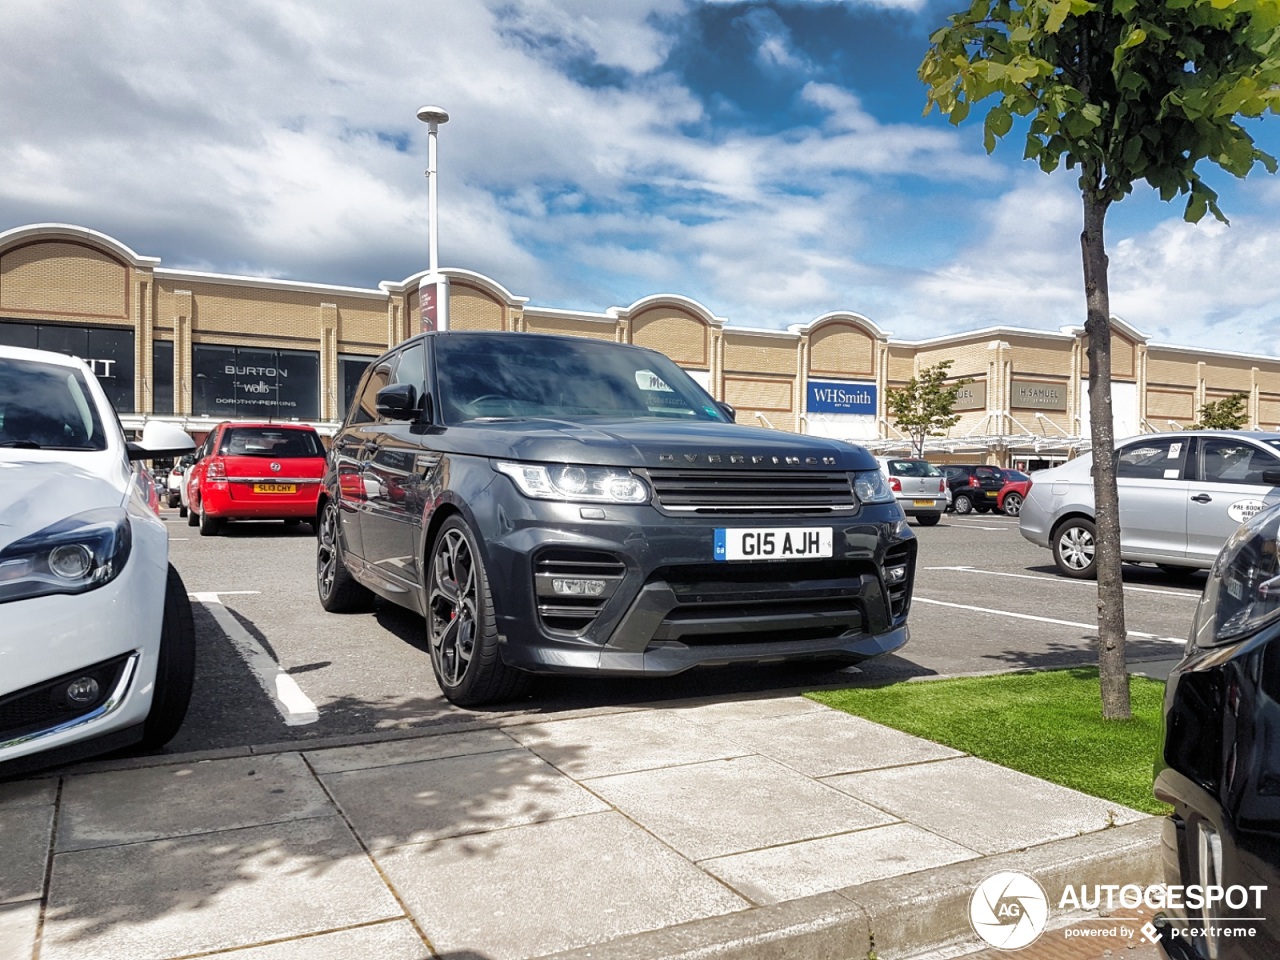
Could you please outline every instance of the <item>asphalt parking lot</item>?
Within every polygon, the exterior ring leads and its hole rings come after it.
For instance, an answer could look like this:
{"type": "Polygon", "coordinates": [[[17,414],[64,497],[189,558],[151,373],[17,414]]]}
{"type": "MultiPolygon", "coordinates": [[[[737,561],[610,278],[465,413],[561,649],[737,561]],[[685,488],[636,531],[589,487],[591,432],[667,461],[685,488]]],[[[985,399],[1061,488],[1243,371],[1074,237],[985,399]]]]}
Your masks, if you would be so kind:
{"type": "MultiPolygon", "coordinates": [[[[307,527],[288,529],[278,523],[231,523],[220,537],[203,538],[171,509],[163,511],[171,536],[171,557],[193,597],[199,652],[196,689],[186,723],[166,752],[179,752],[421,727],[448,722],[470,713],[446,702],[433,681],[421,617],[380,601],[372,613],[340,616],[323,612],[314,587],[315,542],[307,527]]],[[[696,670],[674,678],[647,680],[552,678],[540,680],[527,700],[483,711],[485,715],[549,713],[584,707],[821,685],[892,682],[911,678],[1093,662],[1095,584],[1058,577],[1049,554],[1022,539],[1014,519],[987,514],[945,518],[936,528],[914,528],[921,547],[909,644],[898,653],[852,668],[820,664],[696,670]]],[[[1179,655],[1204,581],[1203,573],[1179,580],[1150,567],[1128,566],[1125,573],[1130,660],[1168,659],[1179,655]]]]}

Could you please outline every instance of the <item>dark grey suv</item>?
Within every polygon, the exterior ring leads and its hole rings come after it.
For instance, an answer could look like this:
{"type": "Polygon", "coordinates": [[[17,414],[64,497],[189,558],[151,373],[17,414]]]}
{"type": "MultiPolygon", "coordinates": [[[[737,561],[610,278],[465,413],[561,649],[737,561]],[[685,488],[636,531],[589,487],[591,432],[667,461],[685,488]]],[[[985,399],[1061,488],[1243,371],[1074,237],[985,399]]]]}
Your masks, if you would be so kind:
{"type": "Polygon", "coordinates": [[[657,352],[609,342],[516,333],[441,332],[414,337],[374,362],[366,372],[331,451],[318,507],[317,581],[321,604],[334,613],[366,607],[375,595],[423,614],[433,668],[444,694],[458,704],[475,704],[513,697],[529,672],[668,676],[698,665],[824,657],[857,661],[904,645],[917,545],[874,459],[864,449],[844,443],[740,425],[678,366],[657,352]]]}

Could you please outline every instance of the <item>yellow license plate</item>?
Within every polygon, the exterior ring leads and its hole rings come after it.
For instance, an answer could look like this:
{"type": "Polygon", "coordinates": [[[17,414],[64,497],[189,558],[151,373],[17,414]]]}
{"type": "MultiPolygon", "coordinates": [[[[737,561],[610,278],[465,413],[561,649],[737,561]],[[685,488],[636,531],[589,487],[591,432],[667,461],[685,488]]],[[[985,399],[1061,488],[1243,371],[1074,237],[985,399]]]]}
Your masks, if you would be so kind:
{"type": "Polygon", "coordinates": [[[297,488],[295,484],[274,483],[254,483],[253,488],[254,493],[271,494],[292,494],[297,492],[297,488]]]}
{"type": "Polygon", "coordinates": [[[920,507],[929,507],[934,505],[935,501],[931,500],[913,500],[913,506],[920,507]]]}

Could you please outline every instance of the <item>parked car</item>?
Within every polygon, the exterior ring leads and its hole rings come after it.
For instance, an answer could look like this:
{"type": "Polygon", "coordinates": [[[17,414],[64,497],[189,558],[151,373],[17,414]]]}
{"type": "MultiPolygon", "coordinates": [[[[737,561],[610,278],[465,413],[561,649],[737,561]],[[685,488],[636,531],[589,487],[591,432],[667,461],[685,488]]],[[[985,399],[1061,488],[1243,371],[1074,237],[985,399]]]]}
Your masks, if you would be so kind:
{"type": "MultiPolygon", "coordinates": [[[[1125,561],[1154,563],[1171,574],[1210,568],[1225,542],[1242,521],[1252,518],[1269,502],[1280,498],[1280,433],[1208,430],[1145,435],[1117,445],[1117,483],[1119,494],[1121,555],[1125,561]]],[[[1023,537],[1052,551],[1055,565],[1066,577],[1087,578],[1095,577],[1096,519],[1092,473],[1092,453],[1037,474],[1018,519],[1023,537]]]]}
{"type": "Polygon", "coordinates": [[[946,496],[947,484],[942,472],[932,464],[922,459],[880,457],[876,458],[905,516],[913,517],[922,525],[929,526],[938,524],[948,504],[946,496]]]}
{"type": "Polygon", "coordinates": [[[729,406],[717,403],[669,358],[648,349],[575,337],[457,331],[417,335],[367,368],[333,448],[319,503],[317,582],[321,604],[333,613],[365,608],[375,594],[424,615],[432,667],[445,697],[461,705],[514,697],[531,673],[668,676],[700,665],[826,657],[855,662],[904,645],[917,545],[876,462],[862,446],[735,424],[729,406]]]}
{"type": "Polygon", "coordinates": [[[997,495],[997,510],[1009,516],[1019,516],[1023,504],[1032,483],[1032,477],[1018,470],[1002,470],[1004,482],[997,495]]]}
{"type": "Polygon", "coordinates": [[[1169,675],[1164,701],[1163,744],[1156,766],[1155,796],[1174,807],[1161,832],[1166,884],[1234,890],[1231,895],[1202,908],[1171,910],[1162,918],[1164,949],[1176,960],[1280,957],[1280,929],[1272,919],[1280,915],[1280,756],[1276,739],[1280,715],[1280,506],[1271,506],[1232,533],[1210,570],[1184,657],[1169,675]],[[1253,928],[1253,936],[1230,936],[1223,928],[1253,928]]]}
{"type": "Polygon", "coordinates": [[[173,508],[180,506],[182,485],[187,470],[195,461],[195,454],[187,454],[177,460],[166,473],[166,498],[168,507],[173,508]]]}
{"type": "Polygon", "coordinates": [[[189,525],[198,525],[202,536],[217,535],[226,520],[283,520],[290,525],[315,520],[317,497],[325,467],[326,452],[316,430],[308,425],[246,422],[223,422],[214,427],[201,448],[203,456],[193,465],[187,480],[189,525]]]}
{"type": "Polygon", "coordinates": [[[193,683],[195,647],[190,605],[183,582],[168,560],[168,534],[139,460],[188,452],[195,444],[179,428],[159,422],[148,423],[139,442],[127,442],[105,393],[85,362],[59,353],[0,346],[0,547],[0,745],[0,776],[139,743],[155,749],[172,739],[184,719],[193,683]]]}
{"type": "Polygon", "coordinates": [[[952,495],[952,506],[955,513],[962,515],[974,512],[985,513],[998,507],[998,494],[1004,483],[1003,471],[999,467],[983,464],[947,464],[939,466],[945,476],[952,495]]]}

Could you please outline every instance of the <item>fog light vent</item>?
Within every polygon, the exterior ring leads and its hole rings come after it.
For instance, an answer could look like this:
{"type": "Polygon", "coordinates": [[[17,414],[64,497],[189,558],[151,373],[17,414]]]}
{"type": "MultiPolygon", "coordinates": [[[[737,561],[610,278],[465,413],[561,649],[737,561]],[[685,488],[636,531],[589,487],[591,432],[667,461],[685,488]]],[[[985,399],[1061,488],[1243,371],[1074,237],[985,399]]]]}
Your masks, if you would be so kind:
{"type": "Polygon", "coordinates": [[[94,702],[100,696],[101,688],[99,682],[92,676],[83,676],[72,681],[66,688],[66,697],[73,705],[80,706],[94,702]]]}
{"type": "Polygon", "coordinates": [[[553,589],[556,594],[562,596],[575,596],[598,597],[603,595],[607,586],[603,580],[571,578],[552,578],[553,589]]]}

